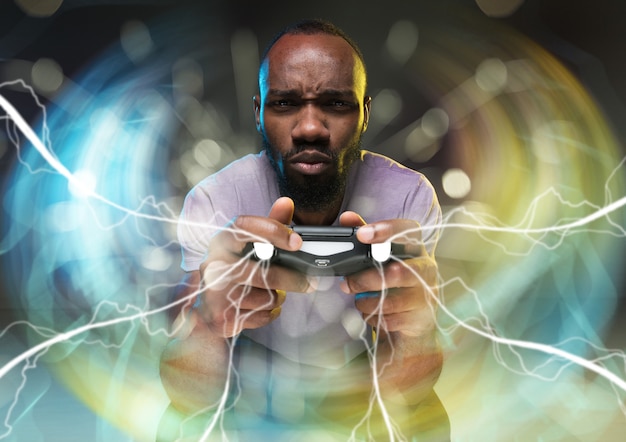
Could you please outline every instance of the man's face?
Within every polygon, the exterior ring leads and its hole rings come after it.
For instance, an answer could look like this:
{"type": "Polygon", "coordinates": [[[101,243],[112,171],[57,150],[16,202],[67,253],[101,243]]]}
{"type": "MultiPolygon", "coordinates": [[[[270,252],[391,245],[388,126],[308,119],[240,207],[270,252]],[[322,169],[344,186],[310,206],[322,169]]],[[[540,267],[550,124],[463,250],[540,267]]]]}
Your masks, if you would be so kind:
{"type": "Polygon", "coordinates": [[[255,97],[255,114],[257,127],[263,138],[263,142],[278,177],[282,194],[292,197],[297,208],[304,211],[323,211],[341,202],[349,169],[360,154],[360,140],[368,122],[370,101],[369,97],[365,97],[365,71],[350,45],[341,38],[321,34],[317,35],[286,35],[280,38],[269,52],[266,63],[262,66],[260,78],[260,96],[255,97]]]}

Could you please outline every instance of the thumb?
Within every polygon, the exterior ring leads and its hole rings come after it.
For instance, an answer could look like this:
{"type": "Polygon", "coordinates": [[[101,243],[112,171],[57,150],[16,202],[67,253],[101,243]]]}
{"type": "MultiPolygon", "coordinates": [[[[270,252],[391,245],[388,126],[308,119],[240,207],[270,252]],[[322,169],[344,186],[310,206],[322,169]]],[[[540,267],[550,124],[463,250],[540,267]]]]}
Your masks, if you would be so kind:
{"type": "Polygon", "coordinates": [[[268,217],[277,221],[285,225],[290,225],[292,220],[295,208],[294,203],[290,198],[286,197],[281,197],[276,200],[272,206],[269,213],[268,217]]]}
{"type": "Polygon", "coordinates": [[[355,212],[351,211],[346,211],[340,215],[339,221],[341,226],[358,227],[366,224],[362,217],[355,212]]]}

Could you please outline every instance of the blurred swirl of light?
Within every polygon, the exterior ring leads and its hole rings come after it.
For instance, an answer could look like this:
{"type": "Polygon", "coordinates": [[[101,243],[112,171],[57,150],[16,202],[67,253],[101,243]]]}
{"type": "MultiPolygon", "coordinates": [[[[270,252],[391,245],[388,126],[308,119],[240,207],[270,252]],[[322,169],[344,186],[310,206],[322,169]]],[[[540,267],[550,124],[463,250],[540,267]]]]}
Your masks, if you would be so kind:
{"type": "Polygon", "coordinates": [[[48,17],[53,15],[63,4],[63,0],[15,0],[15,3],[27,14],[34,17],[48,17]]]}
{"type": "MultiPolygon", "coordinates": [[[[105,322],[48,349],[41,357],[72,392],[96,412],[138,440],[151,440],[167,399],[158,380],[158,356],[166,340],[166,313],[145,314],[164,305],[180,276],[175,224],[184,194],[196,181],[255,148],[252,119],[247,132],[237,120],[239,109],[222,106],[238,94],[225,79],[233,77],[231,54],[210,40],[222,34],[216,22],[189,29],[188,21],[172,18],[162,28],[134,22],[125,27],[123,41],[85,67],[84,75],[55,98],[46,119],[33,126],[45,144],[85,187],[69,187],[66,178],[55,172],[8,122],[6,128],[12,142],[19,136],[20,163],[15,166],[3,200],[2,263],[9,286],[18,288],[11,299],[20,316],[39,328],[22,326],[32,347],[53,335],[105,322]],[[89,197],[92,190],[111,203],[89,197]]],[[[593,99],[569,71],[541,47],[505,28],[493,28],[480,21],[452,20],[447,26],[413,26],[404,21],[389,34],[391,42],[410,34],[410,44],[395,53],[417,94],[430,99],[433,107],[395,136],[408,161],[428,160],[437,154],[445,156],[446,168],[464,172],[457,202],[441,193],[446,219],[438,252],[444,307],[469,325],[509,338],[551,344],[591,359],[607,356],[602,340],[617,301],[616,277],[624,267],[624,209],[580,227],[565,227],[623,197],[625,174],[617,141],[593,99]]],[[[624,392],[614,391],[604,378],[587,376],[583,369],[551,355],[496,344],[465,330],[442,311],[439,317],[447,359],[437,390],[451,416],[453,433],[474,440],[540,439],[550,422],[560,422],[548,430],[554,439],[589,433],[588,422],[601,435],[615,419],[624,418],[617,405],[624,392]]],[[[387,108],[395,114],[409,99],[386,90],[387,108]]],[[[249,49],[256,40],[243,30],[232,46],[249,49]]],[[[599,362],[623,376],[616,357],[599,362]]],[[[360,333],[358,318],[343,317],[350,330],[360,333]]],[[[115,440],[104,432],[100,440],[115,440]]]]}
{"type": "Polygon", "coordinates": [[[471,183],[468,176],[460,169],[453,168],[446,170],[442,177],[442,186],[445,193],[451,197],[458,199],[466,197],[469,193],[471,189],[471,183]]]}
{"type": "Polygon", "coordinates": [[[52,93],[57,91],[61,86],[63,82],[63,74],[61,68],[55,61],[43,58],[33,64],[31,78],[32,76],[33,85],[39,90],[45,93],[52,93]]]}
{"type": "MultiPolygon", "coordinates": [[[[29,322],[13,326],[27,335],[30,348],[43,343],[53,335],[83,328],[88,330],[47,349],[40,358],[84,404],[138,440],[153,440],[159,418],[168,402],[158,376],[158,357],[167,338],[168,322],[166,313],[157,311],[167,304],[173,286],[180,278],[180,255],[174,228],[185,192],[192,184],[178,159],[200,143],[193,163],[202,169],[190,179],[196,180],[233,158],[219,151],[236,136],[228,126],[210,122],[221,112],[203,99],[203,83],[212,81],[200,66],[216,55],[196,31],[198,21],[174,16],[148,26],[133,20],[123,27],[121,40],[84,69],[82,76],[55,96],[42,119],[31,126],[50,152],[75,176],[72,184],[49,164],[10,121],[6,120],[7,133],[19,154],[3,199],[2,263],[8,284],[20,289],[10,298],[17,317],[29,322]],[[196,102],[194,114],[179,113],[182,102],[196,102]],[[212,138],[198,138],[208,129],[212,138]],[[211,127],[220,127],[220,131],[210,132],[211,127]]],[[[14,409],[7,422],[15,424],[14,435],[20,435],[19,416],[27,416],[33,403],[14,409]]],[[[99,440],[116,440],[105,426],[98,435],[99,440]]],[[[33,93],[32,108],[40,106],[33,93]]]]}
{"type": "MultiPolygon", "coordinates": [[[[586,225],[567,228],[568,224],[592,215],[624,197],[626,171],[619,143],[594,100],[572,73],[541,47],[510,30],[490,24],[474,25],[455,23],[448,26],[420,27],[420,48],[406,65],[420,91],[449,118],[449,127],[429,144],[444,156],[451,170],[460,169],[466,173],[472,188],[461,204],[445,206],[446,224],[438,251],[445,306],[457,317],[475,327],[501,337],[548,344],[597,362],[606,369],[625,379],[623,353],[610,353],[602,343],[614,313],[624,264],[624,230],[626,210],[622,207],[586,225]]],[[[588,427],[593,421],[594,434],[610,434],[616,423],[625,420],[620,406],[626,394],[601,376],[591,377],[584,369],[551,354],[496,344],[465,330],[440,311],[448,356],[438,388],[450,413],[454,435],[471,434],[471,440],[512,440],[522,433],[527,440],[540,438],[548,431],[545,419],[560,423],[549,427],[551,439],[564,440],[581,434],[590,441],[588,427]]],[[[429,150],[424,124],[426,114],[407,136],[407,146],[419,147],[412,156],[429,150]],[[415,131],[422,127],[418,145],[415,131]]]]}
{"type": "Polygon", "coordinates": [[[418,45],[419,37],[419,32],[417,26],[412,22],[408,20],[399,20],[392,25],[389,31],[385,44],[385,48],[391,56],[398,64],[402,65],[412,56],[418,45]]]}
{"type": "Polygon", "coordinates": [[[524,2],[524,0],[476,0],[476,3],[479,7],[487,16],[494,17],[504,17],[512,15],[524,2]]]}

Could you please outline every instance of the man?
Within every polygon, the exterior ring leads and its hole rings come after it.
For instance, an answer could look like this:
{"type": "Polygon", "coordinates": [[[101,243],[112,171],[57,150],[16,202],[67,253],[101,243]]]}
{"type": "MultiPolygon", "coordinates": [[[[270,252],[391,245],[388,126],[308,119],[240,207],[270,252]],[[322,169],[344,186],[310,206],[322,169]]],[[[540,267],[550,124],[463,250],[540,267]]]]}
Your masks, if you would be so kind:
{"type": "Polygon", "coordinates": [[[172,403],[162,422],[162,440],[186,434],[195,439],[204,432],[218,438],[222,430],[243,440],[347,440],[350,436],[385,440],[399,437],[423,437],[427,440],[446,440],[449,436],[447,416],[432,389],[441,371],[442,353],[437,343],[433,296],[437,295],[437,269],[433,256],[441,213],[433,188],[422,175],[380,155],[361,150],[360,141],[369,121],[371,99],[366,94],[366,70],[360,50],[344,33],[328,22],[306,21],[287,28],[274,39],[263,56],[259,72],[259,93],[254,98],[255,123],[265,145],[261,154],[246,156],[197,185],[186,198],[179,227],[186,277],[177,299],[191,300],[174,321],[174,337],[163,353],[160,374],[172,403]],[[313,277],[275,265],[263,266],[242,253],[247,243],[262,240],[287,251],[299,250],[303,240],[291,228],[294,224],[360,226],[356,238],[367,244],[389,241],[404,243],[415,257],[341,278],[313,277]]]}

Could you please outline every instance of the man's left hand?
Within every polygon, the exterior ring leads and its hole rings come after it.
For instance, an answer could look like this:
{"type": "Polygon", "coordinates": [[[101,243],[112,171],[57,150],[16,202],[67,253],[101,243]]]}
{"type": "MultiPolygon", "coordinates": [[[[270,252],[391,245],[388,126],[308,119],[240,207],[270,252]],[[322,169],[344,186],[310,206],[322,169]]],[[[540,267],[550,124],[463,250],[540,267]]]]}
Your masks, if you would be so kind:
{"type": "Polygon", "coordinates": [[[406,252],[413,257],[401,261],[392,259],[381,268],[372,268],[346,277],[341,283],[341,289],[346,293],[355,295],[355,305],[369,325],[376,328],[378,333],[397,332],[410,336],[418,337],[432,334],[436,326],[435,319],[435,298],[438,294],[437,285],[437,266],[433,257],[428,254],[421,239],[421,231],[419,223],[411,220],[397,219],[366,224],[360,216],[352,211],[341,214],[340,223],[345,226],[358,226],[357,239],[363,243],[369,244],[380,243],[389,241],[404,245],[406,252]]]}

